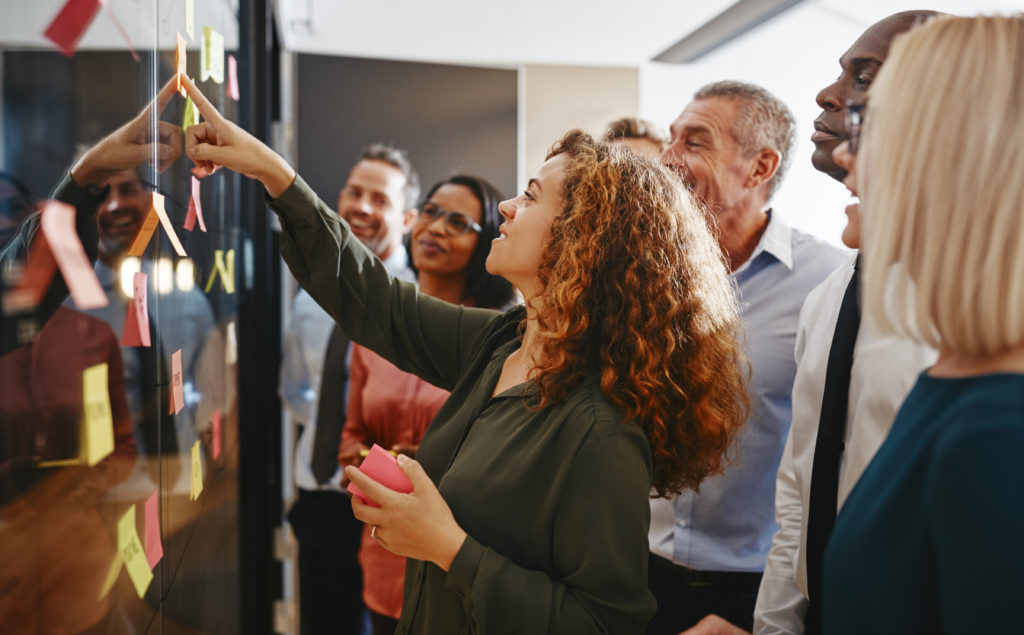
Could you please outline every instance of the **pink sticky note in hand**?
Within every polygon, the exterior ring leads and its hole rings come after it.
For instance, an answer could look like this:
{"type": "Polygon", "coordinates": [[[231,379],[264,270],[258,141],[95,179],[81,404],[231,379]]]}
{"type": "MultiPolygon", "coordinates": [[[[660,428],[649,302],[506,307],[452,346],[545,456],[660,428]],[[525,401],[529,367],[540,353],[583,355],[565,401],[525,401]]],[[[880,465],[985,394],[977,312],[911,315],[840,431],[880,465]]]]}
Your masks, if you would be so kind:
{"type": "Polygon", "coordinates": [[[72,57],[82,36],[95,17],[100,7],[100,0],[68,0],[44,32],[45,37],[53,42],[65,56],[72,57]]]}
{"type": "Polygon", "coordinates": [[[88,259],[75,229],[75,208],[59,201],[51,200],[46,203],[41,215],[41,226],[57,265],[66,283],[76,307],[82,311],[101,307],[108,305],[108,299],[88,259]]]}
{"type": "Polygon", "coordinates": [[[237,59],[232,55],[227,55],[228,71],[228,81],[227,92],[228,96],[238,102],[240,97],[239,92],[237,74],[237,59]]]}
{"type": "Polygon", "coordinates": [[[127,308],[121,344],[125,346],[140,346],[147,347],[151,346],[147,299],[147,274],[140,272],[135,272],[133,282],[133,298],[127,308]]]}
{"type": "Polygon", "coordinates": [[[218,410],[214,412],[212,424],[212,455],[214,459],[218,458],[221,451],[221,429],[220,412],[218,410]]]}
{"type": "Polygon", "coordinates": [[[162,557],[163,553],[159,522],[158,508],[159,496],[158,498],[159,491],[154,491],[145,504],[145,553],[147,561],[151,569],[153,568],[162,557]]]}
{"type": "MultiPolygon", "coordinates": [[[[365,458],[359,468],[361,472],[388,488],[403,493],[413,492],[413,486],[410,480],[398,465],[396,457],[391,454],[378,444],[374,444],[365,458]]],[[[377,503],[365,495],[354,483],[350,482],[347,489],[352,495],[356,496],[371,506],[380,507],[377,503]]]]}
{"type": "Polygon", "coordinates": [[[193,231],[197,219],[202,232],[207,232],[202,211],[200,196],[200,180],[193,175],[191,178],[192,186],[189,206],[184,224],[184,228],[189,231],[193,231]]]}

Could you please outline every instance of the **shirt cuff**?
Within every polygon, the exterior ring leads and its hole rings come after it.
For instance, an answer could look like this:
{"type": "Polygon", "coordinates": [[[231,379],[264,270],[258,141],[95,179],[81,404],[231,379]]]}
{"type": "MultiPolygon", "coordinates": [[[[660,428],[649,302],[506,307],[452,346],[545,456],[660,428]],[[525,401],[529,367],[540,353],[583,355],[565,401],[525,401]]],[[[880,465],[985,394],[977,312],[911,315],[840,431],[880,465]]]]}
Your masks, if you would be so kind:
{"type": "Polygon", "coordinates": [[[65,172],[62,178],[53,189],[50,198],[69,204],[77,208],[85,208],[96,207],[106,199],[110,191],[110,184],[100,188],[93,186],[87,188],[80,185],[72,179],[69,172],[65,172]]]}
{"type": "Polygon", "coordinates": [[[467,536],[452,562],[449,568],[446,579],[446,585],[465,599],[470,597],[472,588],[485,552],[485,547],[468,535],[467,536]]]}
{"type": "Polygon", "coordinates": [[[319,200],[317,196],[298,173],[290,186],[278,198],[273,198],[264,190],[265,203],[270,207],[286,221],[298,222],[307,218],[312,214],[316,214],[319,200]]]}

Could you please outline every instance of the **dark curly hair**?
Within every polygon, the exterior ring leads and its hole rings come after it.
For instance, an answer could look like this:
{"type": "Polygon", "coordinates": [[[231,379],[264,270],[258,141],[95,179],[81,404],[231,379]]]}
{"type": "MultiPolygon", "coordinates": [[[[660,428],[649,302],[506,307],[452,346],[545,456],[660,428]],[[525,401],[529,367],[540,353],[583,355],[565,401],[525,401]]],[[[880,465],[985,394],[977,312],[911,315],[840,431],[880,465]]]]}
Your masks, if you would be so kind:
{"type": "Polygon", "coordinates": [[[674,175],[657,163],[595,139],[580,130],[572,130],[553,146],[547,158],[563,154],[568,158],[563,188],[565,210],[554,222],[538,273],[543,290],[531,303],[537,308],[545,362],[538,375],[540,407],[561,399],[588,375],[599,374],[602,391],[608,399],[642,427],[650,443],[654,468],[653,485],[658,497],[697,487],[705,477],[722,471],[726,454],[746,418],[749,404],[745,389],[749,368],[738,343],[739,323],[737,299],[718,245],[710,232],[703,214],[674,175]]]}

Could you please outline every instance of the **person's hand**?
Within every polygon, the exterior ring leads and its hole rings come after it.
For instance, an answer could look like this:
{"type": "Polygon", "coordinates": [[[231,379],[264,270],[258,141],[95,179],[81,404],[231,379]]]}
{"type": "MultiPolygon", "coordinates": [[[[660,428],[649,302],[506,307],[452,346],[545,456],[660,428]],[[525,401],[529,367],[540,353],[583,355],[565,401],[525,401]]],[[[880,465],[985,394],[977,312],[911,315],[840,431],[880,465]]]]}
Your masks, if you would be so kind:
{"type": "Polygon", "coordinates": [[[381,507],[374,507],[353,496],[352,505],[355,517],[371,526],[371,536],[387,549],[399,555],[432,562],[447,571],[467,535],[457,523],[449,507],[419,463],[400,454],[397,463],[411,481],[414,489],[408,494],[396,492],[382,485],[353,467],[346,467],[345,472],[350,480],[381,507]]]}
{"type": "Polygon", "coordinates": [[[418,445],[402,444],[393,444],[390,451],[396,455],[404,455],[415,460],[418,449],[418,445]]]}
{"type": "Polygon", "coordinates": [[[114,175],[146,162],[152,165],[155,158],[158,171],[162,172],[174,162],[182,152],[182,134],[179,126],[174,123],[156,120],[156,140],[152,128],[153,120],[158,118],[175,93],[175,82],[173,77],[160,91],[151,103],[134,118],[87,150],[71,169],[71,178],[80,185],[102,187],[114,175]]]}
{"type": "Polygon", "coordinates": [[[750,633],[734,625],[722,618],[713,614],[709,614],[694,626],[678,635],[750,635],[750,633]]]}
{"type": "Polygon", "coordinates": [[[354,443],[340,449],[338,456],[338,462],[343,471],[342,476],[341,487],[345,488],[349,481],[344,469],[350,465],[358,468],[361,464],[369,448],[362,443],[354,443]]]}
{"type": "Polygon", "coordinates": [[[191,172],[200,179],[215,172],[218,168],[223,167],[261,181],[272,198],[278,198],[294,181],[296,173],[283,158],[255,137],[223,116],[187,76],[182,76],[182,84],[205,120],[187,129],[185,133],[186,153],[196,166],[191,172]]]}

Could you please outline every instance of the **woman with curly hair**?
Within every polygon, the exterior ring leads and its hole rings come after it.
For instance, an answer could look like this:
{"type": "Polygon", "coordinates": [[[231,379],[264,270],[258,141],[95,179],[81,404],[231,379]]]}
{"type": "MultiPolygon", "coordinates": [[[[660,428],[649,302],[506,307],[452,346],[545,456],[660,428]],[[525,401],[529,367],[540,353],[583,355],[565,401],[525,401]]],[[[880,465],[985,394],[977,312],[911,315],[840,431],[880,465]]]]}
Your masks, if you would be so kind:
{"type": "Polygon", "coordinates": [[[499,206],[505,220],[486,260],[488,270],[511,281],[526,303],[507,312],[457,306],[417,293],[414,287],[395,280],[281,157],[221,116],[188,80],[184,82],[207,121],[187,129],[186,148],[200,175],[224,166],[260,179],[282,224],[282,254],[297,278],[353,339],[404,369],[452,393],[428,428],[415,460],[400,457],[399,465],[414,485],[411,494],[395,493],[350,466],[345,473],[379,508],[353,498],[354,511],[384,548],[408,557],[402,614],[397,633],[642,633],[656,606],[647,586],[649,492],[663,494],[694,486],[722,467],[723,456],[745,416],[744,367],[736,338],[737,307],[722,258],[702,216],[675,177],[661,166],[573,130],[558,142],[523,194],[499,206]]]}

